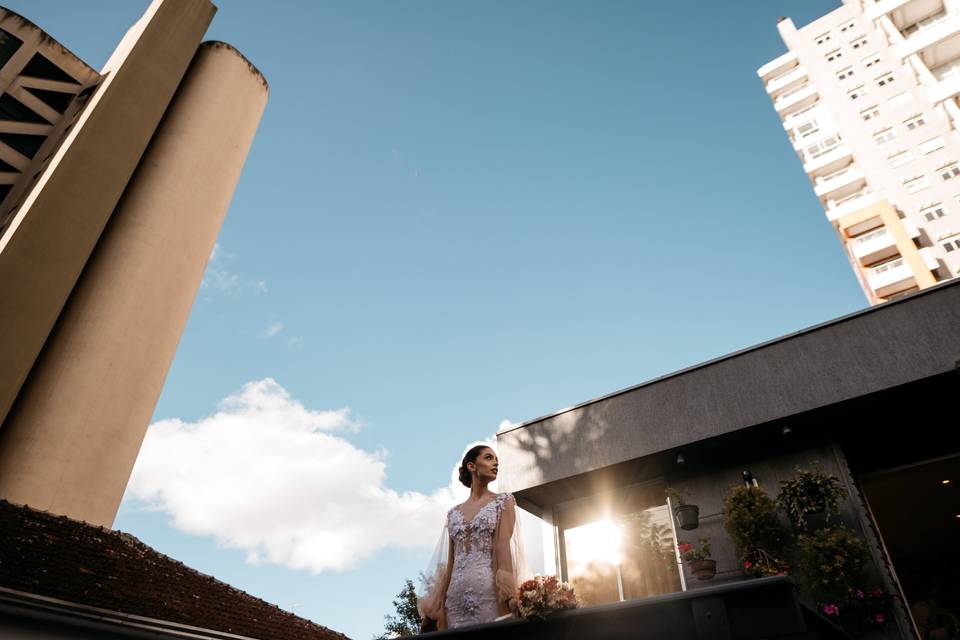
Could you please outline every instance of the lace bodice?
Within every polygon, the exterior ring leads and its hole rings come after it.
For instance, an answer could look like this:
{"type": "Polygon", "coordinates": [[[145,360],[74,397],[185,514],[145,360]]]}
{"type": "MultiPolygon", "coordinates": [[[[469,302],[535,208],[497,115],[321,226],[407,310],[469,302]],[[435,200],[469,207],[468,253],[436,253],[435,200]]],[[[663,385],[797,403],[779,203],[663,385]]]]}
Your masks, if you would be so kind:
{"type": "Polygon", "coordinates": [[[479,554],[492,560],[493,546],[493,536],[502,507],[509,494],[501,493],[482,507],[470,521],[465,521],[460,505],[449,510],[447,516],[447,524],[450,535],[454,542],[455,560],[473,554],[479,554]]]}

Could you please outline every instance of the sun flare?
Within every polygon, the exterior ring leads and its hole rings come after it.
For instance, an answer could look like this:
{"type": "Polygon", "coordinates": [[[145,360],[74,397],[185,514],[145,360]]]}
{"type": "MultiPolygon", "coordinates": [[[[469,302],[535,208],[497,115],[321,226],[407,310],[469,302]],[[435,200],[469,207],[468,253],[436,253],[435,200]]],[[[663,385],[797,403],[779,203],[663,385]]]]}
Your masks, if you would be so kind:
{"type": "Polygon", "coordinates": [[[594,561],[616,565],[620,562],[621,552],[622,530],[608,518],[597,522],[566,530],[564,535],[566,544],[568,561],[578,565],[587,565],[594,561]]]}

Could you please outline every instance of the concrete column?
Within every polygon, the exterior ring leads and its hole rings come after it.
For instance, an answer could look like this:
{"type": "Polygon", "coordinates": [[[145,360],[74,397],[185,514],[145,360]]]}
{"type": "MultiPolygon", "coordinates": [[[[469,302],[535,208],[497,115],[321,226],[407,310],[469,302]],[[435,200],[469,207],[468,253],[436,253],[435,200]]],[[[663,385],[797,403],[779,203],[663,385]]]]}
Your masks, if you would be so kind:
{"type": "Polygon", "coordinates": [[[0,423],[4,420],[70,294],[168,106],[216,10],[209,0],[153,0],[142,18],[132,26],[102,70],[102,79],[58,148],[24,194],[22,204],[15,207],[0,238],[0,327],[0,423]]]}
{"type": "Polygon", "coordinates": [[[167,112],[107,226],[42,353],[0,432],[0,498],[111,527],[198,288],[267,99],[268,89],[263,76],[235,49],[222,43],[205,43],[200,47],[167,112]]]}

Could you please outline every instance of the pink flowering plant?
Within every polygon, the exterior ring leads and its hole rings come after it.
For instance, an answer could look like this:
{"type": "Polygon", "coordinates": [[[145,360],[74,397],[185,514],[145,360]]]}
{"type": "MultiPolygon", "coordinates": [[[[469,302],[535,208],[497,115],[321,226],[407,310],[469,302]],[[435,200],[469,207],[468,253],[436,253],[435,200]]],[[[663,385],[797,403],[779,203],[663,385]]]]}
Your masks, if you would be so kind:
{"type": "Polygon", "coordinates": [[[694,545],[684,541],[678,541],[678,549],[681,554],[684,561],[689,562],[711,558],[711,550],[709,538],[701,537],[697,545],[694,545]]]}
{"type": "Polygon", "coordinates": [[[562,582],[555,576],[537,576],[522,583],[518,589],[517,600],[517,612],[520,617],[531,619],[544,619],[553,613],[563,610],[577,608],[579,604],[573,589],[569,584],[562,582]]]}

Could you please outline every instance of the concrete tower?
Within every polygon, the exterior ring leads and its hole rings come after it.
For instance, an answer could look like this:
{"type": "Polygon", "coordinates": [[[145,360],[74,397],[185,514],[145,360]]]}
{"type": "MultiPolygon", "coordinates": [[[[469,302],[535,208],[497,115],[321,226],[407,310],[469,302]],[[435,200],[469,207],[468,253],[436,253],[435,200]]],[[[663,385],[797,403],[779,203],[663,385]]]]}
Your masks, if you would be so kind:
{"type": "Polygon", "coordinates": [[[85,78],[95,88],[64,130],[64,137],[33,185],[24,189],[25,198],[12,208],[0,244],[0,360],[12,364],[0,376],[0,497],[110,527],[138,452],[267,99],[267,85],[261,74],[237,51],[224,43],[199,43],[216,9],[206,0],[155,0],[141,20],[133,26],[99,76],[90,70],[85,78]]]}

